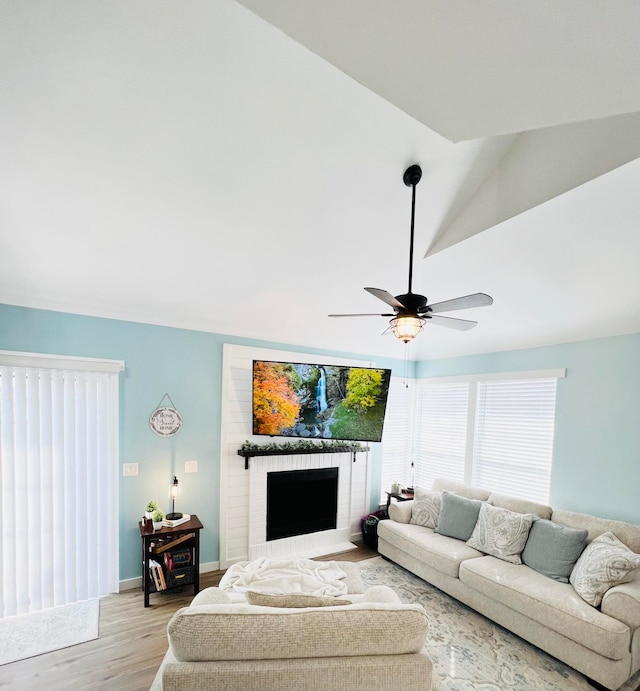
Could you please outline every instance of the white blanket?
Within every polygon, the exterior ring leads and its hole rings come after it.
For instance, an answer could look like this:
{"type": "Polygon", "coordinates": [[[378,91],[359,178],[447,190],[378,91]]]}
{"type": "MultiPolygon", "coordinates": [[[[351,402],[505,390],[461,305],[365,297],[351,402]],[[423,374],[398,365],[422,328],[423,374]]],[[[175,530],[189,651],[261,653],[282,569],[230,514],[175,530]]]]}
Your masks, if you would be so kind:
{"type": "Polygon", "coordinates": [[[339,596],[347,593],[346,574],[334,561],[321,562],[305,559],[277,559],[259,558],[249,562],[239,562],[231,566],[222,577],[219,586],[222,590],[229,590],[239,592],[253,591],[273,593],[300,593],[329,596],[339,596]]]}

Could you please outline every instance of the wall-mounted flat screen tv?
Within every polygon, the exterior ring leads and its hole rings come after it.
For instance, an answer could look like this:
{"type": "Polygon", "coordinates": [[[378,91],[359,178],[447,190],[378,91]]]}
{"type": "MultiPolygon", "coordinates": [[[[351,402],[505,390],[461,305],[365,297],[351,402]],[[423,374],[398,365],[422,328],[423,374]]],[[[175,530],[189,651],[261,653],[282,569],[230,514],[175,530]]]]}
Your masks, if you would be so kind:
{"type": "Polygon", "coordinates": [[[389,369],[265,361],[253,361],[252,399],[253,435],[260,435],[370,442],[380,442],[382,435],[391,373],[389,369]]]}

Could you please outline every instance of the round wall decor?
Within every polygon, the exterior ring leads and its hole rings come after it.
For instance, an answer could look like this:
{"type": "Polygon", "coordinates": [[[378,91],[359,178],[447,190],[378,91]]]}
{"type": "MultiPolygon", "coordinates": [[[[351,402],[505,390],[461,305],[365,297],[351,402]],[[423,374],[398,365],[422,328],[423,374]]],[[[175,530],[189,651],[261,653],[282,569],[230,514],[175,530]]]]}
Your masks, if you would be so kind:
{"type": "Polygon", "coordinates": [[[149,420],[149,424],[152,431],[159,436],[164,437],[170,437],[178,433],[182,427],[182,417],[175,407],[168,394],[165,394],[156,408],[151,414],[149,420]],[[168,398],[172,407],[161,405],[165,398],[168,398]]]}

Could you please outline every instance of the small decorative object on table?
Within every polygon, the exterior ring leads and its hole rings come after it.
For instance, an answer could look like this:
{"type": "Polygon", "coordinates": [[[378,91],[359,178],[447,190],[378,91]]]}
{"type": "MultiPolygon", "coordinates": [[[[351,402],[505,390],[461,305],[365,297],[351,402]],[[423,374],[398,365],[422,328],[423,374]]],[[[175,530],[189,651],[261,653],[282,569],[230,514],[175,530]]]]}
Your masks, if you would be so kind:
{"type": "MultiPolygon", "coordinates": [[[[183,518],[183,514],[175,511],[175,499],[180,493],[180,485],[176,475],[174,475],[173,480],[169,487],[169,497],[172,501],[172,511],[165,517],[171,521],[177,521],[183,518]]],[[[176,526],[176,523],[172,524],[176,526]]]]}
{"type": "Polygon", "coordinates": [[[160,509],[156,509],[154,512],[152,517],[154,530],[159,530],[164,526],[162,525],[164,518],[164,513],[160,509]]]}
{"type": "Polygon", "coordinates": [[[154,500],[150,500],[145,507],[145,518],[153,519],[153,513],[160,508],[158,506],[157,504],[154,500]]]}

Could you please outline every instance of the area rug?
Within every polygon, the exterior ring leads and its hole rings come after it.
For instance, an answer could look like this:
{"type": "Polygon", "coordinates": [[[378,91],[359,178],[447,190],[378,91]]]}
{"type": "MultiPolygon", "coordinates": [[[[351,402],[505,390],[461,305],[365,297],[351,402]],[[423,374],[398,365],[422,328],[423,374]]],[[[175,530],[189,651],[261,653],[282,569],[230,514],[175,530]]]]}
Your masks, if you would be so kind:
{"type": "MultiPolygon", "coordinates": [[[[403,602],[421,604],[426,609],[429,619],[429,629],[426,645],[434,666],[434,691],[593,691],[594,687],[581,674],[459,602],[399,566],[380,557],[360,562],[362,579],[367,586],[387,585],[397,593],[403,602]]],[[[636,675],[618,691],[636,691],[640,686],[640,675],[636,675]]]]}
{"type": "Polygon", "coordinates": [[[98,638],[99,628],[99,599],[93,599],[74,603],[37,612],[0,619],[0,665],[9,663],[67,647],[98,638]]]}

